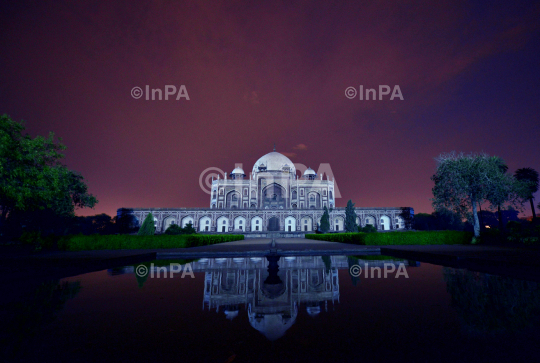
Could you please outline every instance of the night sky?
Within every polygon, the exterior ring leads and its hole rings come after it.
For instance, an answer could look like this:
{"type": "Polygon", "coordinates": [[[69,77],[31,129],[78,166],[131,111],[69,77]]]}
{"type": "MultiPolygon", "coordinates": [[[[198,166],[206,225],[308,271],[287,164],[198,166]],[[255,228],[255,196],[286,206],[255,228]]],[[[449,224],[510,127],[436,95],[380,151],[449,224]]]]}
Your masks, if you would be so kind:
{"type": "Polygon", "coordinates": [[[330,164],[341,194],[336,206],[341,207],[351,198],[357,207],[388,207],[411,206],[418,212],[431,212],[431,180],[437,155],[451,150],[495,154],[506,160],[512,172],[524,166],[540,170],[539,150],[540,122],[540,4],[529,1],[354,1],[350,2],[198,1],[18,1],[0,4],[0,111],[17,120],[24,119],[31,136],[54,131],[67,146],[65,164],[83,174],[91,191],[100,201],[94,210],[82,210],[79,214],[114,213],[118,207],[209,207],[209,196],[199,188],[199,174],[212,166],[230,172],[240,162],[248,173],[257,159],[275,148],[295,161],[317,170],[321,162],[330,164]],[[186,86],[190,100],[136,100],[130,95],[133,86],[165,89],[165,85],[186,86]],[[345,98],[346,87],[376,88],[380,85],[399,86],[404,99],[365,100],[345,98]]]}

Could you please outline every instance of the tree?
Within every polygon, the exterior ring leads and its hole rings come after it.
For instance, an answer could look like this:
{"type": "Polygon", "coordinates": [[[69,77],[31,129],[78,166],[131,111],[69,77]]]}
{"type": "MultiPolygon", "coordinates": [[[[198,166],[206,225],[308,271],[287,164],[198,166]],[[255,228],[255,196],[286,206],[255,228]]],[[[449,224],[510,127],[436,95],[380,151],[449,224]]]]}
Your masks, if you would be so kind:
{"type": "Polygon", "coordinates": [[[457,213],[460,217],[467,216],[472,216],[475,237],[480,237],[480,225],[477,212],[477,206],[489,198],[490,202],[504,203],[509,199],[509,190],[514,190],[516,185],[512,177],[502,172],[501,166],[504,162],[498,157],[485,154],[470,154],[466,155],[462,153],[457,154],[453,152],[446,154],[441,154],[437,159],[437,171],[431,178],[435,184],[432,190],[434,197],[432,201],[435,209],[445,208],[457,213]]]}
{"type": "Polygon", "coordinates": [[[330,226],[329,215],[327,207],[325,205],[323,216],[321,217],[320,226],[320,230],[322,233],[326,233],[330,230],[330,226]]]}
{"type": "Polygon", "coordinates": [[[415,214],[414,218],[413,227],[416,230],[464,230],[464,224],[461,217],[454,212],[444,208],[440,208],[431,214],[421,213],[415,214]]]}
{"type": "Polygon", "coordinates": [[[435,228],[435,218],[432,214],[424,213],[417,213],[414,217],[413,225],[413,229],[418,230],[434,230],[435,228]]]}
{"type": "Polygon", "coordinates": [[[191,223],[187,223],[185,227],[183,227],[183,228],[176,224],[171,224],[167,229],[164,234],[175,235],[192,234],[196,233],[196,231],[191,223]]]}
{"type": "Polygon", "coordinates": [[[371,233],[377,233],[377,228],[370,224],[365,225],[367,226],[362,227],[358,227],[358,232],[371,233]]]}
{"type": "Polygon", "coordinates": [[[133,209],[124,208],[120,208],[117,212],[116,220],[116,224],[118,233],[123,234],[132,233],[138,230],[138,222],[133,213],[133,209]]]}
{"type": "Polygon", "coordinates": [[[410,230],[412,227],[414,220],[414,210],[410,207],[400,207],[401,211],[399,215],[404,221],[405,227],[406,230],[410,230]]]}
{"type": "Polygon", "coordinates": [[[144,220],[138,232],[138,235],[141,236],[154,235],[155,231],[154,220],[152,213],[149,213],[144,220]]]}
{"type": "Polygon", "coordinates": [[[187,223],[183,228],[184,234],[195,234],[196,232],[195,228],[193,227],[192,223],[187,223]]]}
{"type": "Polygon", "coordinates": [[[463,222],[461,216],[457,214],[450,210],[444,208],[440,208],[433,213],[432,213],[434,224],[433,230],[463,230],[464,226],[463,227],[463,222]]]}
{"type": "Polygon", "coordinates": [[[164,233],[168,235],[179,235],[183,234],[183,228],[176,224],[171,224],[165,231],[164,233]]]}
{"type": "Polygon", "coordinates": [[[9,116],[3,114],[0,118],[0,225],[4,229],[11,215],[40,210],[62,216],[73,216],[75,208],[93,207],[97,202],[96,198],[90,194],[82,176],[78,173],[69,169],[59,162],[64,156],[62,152],[66,147],[51,133],[46,137],[39,136],[32,138],[27,134],[23,134],[25,129],[24,124],[12,120],[9,116]]]}
{"type": "Polygon", "coordinates": [[[352,200],[349,200],[345,211],[345,231],[348,232],[357,232],[358,230],[358,226],[356,222],[357,216],[355,212],[354,203],[353,205],[352,200]]]}
{"type": "Polygon", "coordinates": [[[530,202],[533,218],[536,218],[535,208],[533,203],[534,195],[539,189],[539,175],[537,171],[531,168],[522,168],[515,171],[515,177],[518,181],[523,182],[525,189],[526,187],[526,194],[524,195],[524,199],[528,199],[530,202]]]}
{"type": "MultiPolygon", "coordinates": [[[[502,216],[501,205],[506,201],[504,200],[510,199],[510,194],[512,193],[512,189],[504,191],[500,193],[496,193],[486,198],[490,200],[491,204],[497,207],[498,214],[498,218],[499,230],[502,231],[504,227],[502,216]]],[[[508,171],[508,166],[501,160],[500,159],[499,170],[504,174],[508,171]]]]}

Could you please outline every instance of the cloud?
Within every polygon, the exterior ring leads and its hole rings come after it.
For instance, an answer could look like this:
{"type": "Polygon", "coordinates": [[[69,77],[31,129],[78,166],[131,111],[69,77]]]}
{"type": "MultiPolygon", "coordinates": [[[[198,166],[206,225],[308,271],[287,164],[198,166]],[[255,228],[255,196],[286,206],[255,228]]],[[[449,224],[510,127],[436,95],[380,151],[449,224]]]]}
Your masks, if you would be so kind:
{"type": "Polygon", "coordinates": [[[307,150],[307,146],[304,144],[299,144],[294,147],[293,148],[293,149],[298,150],[307,150]]]}
{"type": "Polygon", "coordinates": [[[297,154],[292,152],[280,152],[281,154],[286,156],[290,158],[292,158],[296,157],[297,154]]]}

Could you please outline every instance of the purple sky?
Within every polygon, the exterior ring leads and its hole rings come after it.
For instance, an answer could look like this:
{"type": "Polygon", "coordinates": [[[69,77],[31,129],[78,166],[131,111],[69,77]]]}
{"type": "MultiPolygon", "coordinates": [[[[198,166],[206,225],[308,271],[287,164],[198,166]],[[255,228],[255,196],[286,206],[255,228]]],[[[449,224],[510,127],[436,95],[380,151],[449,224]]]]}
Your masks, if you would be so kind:
{"type": "Polygon", "coordinates": [[[525,166],[539,170],[540,101],[540,3],[517,1],[462,2],[454,1],[325,2],[154,1],[149,4],[130,1],[20,1],[0,4],[0,112],[25,121],[31,135],[55,132],[67,146],[66,165],[82,173],[91,191],[100,201],[94,210],[83,210],[79,214],[114,213],[118,207],[209,207],[209,197],[199,188],[199,174],[210,166],[231,172],[237,162],[247,170],[276,143],[277,151],[291,155],[291,160],[317,169],[320,163],[330,163],[342,196],[336,206],[344,206],[349,198],[359,207],[412,206],[418,212],[429,212],[435,156],[447,151],[485,152],[503,157],[512,171],[525,166]],[[185,85],[191,100],[148,101],[131,97],[132,87],[164,88],[168,85],[185,85]],[[346,87],[376,88],[380,85],[399,85],[404,99],[362,100],[345,98],[346,87]]]}

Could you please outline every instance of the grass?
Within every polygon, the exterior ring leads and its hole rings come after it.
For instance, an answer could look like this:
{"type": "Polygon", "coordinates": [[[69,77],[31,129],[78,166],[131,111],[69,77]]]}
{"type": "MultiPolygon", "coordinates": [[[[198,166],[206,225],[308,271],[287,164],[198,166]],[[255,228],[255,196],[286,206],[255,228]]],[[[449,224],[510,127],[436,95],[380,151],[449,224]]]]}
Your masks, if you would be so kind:
{"type": "Polygon", "coordinates": [[[168,235],[162,234],[162,235],[147,236],[127,235],[89,235],[91,236],[80,235],[70,236],[61,238],[58,242],[58,248],[62,250],[74,251],[89,250],[104,250],[127,249],[153,249],[176,248],[183,248],[208,245],[239,240],[244,240],[244,235],[168,235]]]}
{"type": "Polygon", "coordinates": [[[345,243],[363,245],[372,245],[376,246],[387,245],[441,245],[464,244],[470,244],[473,236],[472,232],[454,231],[401,231],[399,232],[373,233],[342,233],[320,234],[306,234],[306,238],[311,239],[328,241],[345,243]]]}

